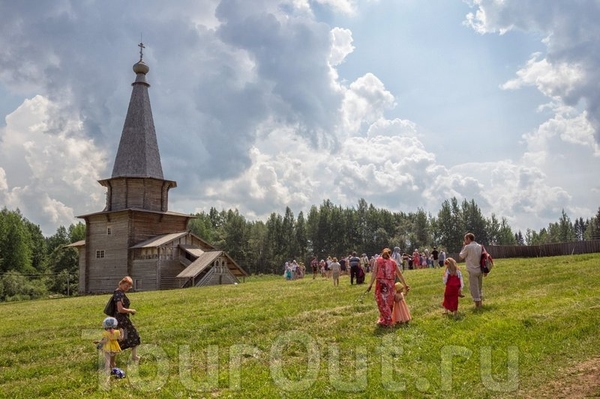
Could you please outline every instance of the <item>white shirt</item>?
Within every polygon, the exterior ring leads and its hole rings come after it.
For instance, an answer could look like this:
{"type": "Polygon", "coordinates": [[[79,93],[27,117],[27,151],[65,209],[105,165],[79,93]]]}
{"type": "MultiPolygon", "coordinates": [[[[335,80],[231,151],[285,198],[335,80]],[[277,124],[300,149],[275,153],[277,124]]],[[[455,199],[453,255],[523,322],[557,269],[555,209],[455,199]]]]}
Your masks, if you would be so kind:
{"type": "Polygon", "coordinates": [[[465,245],[459,254],[460,259],[464,259],[466,264],[466,268],[468,272],[481,272],[480,263],[482,250],[481,245],[473,241],[467,245],[465,245]]]}

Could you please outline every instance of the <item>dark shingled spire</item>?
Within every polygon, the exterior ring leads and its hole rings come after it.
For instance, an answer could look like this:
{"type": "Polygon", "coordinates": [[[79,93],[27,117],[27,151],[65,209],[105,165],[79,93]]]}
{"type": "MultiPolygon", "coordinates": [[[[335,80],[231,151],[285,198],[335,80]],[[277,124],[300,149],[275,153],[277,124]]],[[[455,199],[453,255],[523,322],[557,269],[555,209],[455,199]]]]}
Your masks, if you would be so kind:
{"type": "Polygon", "coordinates": [[[163,174],[148,91],[149,86],[145,78],[150,68],[142,61],[144,44],[140,43],[140,61],[132,67],[136,75],[136,80],[132,84],[133,88],[128,110],[124,125],[112,174],[112,178],[123,177],[133,177],[163,179],[163,174]]]}

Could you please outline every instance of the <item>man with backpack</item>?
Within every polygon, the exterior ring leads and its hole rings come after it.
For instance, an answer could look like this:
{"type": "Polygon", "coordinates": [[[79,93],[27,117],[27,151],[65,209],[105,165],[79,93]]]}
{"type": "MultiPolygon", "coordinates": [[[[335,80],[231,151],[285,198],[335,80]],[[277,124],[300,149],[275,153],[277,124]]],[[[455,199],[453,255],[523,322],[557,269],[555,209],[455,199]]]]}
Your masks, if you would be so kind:
{"type": "Polygon", "coordinates": [[[464,259],[469,277],[469,283],[470,291],[477,310],[482,306],[483,295],[482,290],[483,274],[480,267],[481,263],[482,246],[475,241],[475,237],[473,233],[467,233],[464,237],[463,247],[459,254],[460,259],[464,259]]]}

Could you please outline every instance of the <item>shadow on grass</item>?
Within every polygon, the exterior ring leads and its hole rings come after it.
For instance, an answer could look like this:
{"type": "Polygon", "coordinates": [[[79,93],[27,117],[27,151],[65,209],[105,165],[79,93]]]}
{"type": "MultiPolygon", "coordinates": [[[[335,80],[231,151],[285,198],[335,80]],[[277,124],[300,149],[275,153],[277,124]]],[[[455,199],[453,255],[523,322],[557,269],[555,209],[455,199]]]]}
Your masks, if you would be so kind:
{"type": "Polygon", "coordinates": [[[444,314],[442,314],[442,316],[450,321],[455,321],[455,322],[463,320],[465,317],[465,313],[461,312],[457,312],[457,314],[456,315],[449,312],[444,314]]]}
{"type": "Polygon", "coordinates": [[[406,330],[410,327],[410,323],[400,323],[390,327],[386,327],[377,325],[376,324],[372,334],[375,336],[385,336],[390,334],[394,334],[395,332],[400,331],[406,330]]]}
{"type": "Polygon", "coordinates": [[[469,312],[472,314],[480,314],[498,310],[498,306],[494,304],[483,304],[481,307],[477,308],[473,306],[470,307],[469,312]]]}

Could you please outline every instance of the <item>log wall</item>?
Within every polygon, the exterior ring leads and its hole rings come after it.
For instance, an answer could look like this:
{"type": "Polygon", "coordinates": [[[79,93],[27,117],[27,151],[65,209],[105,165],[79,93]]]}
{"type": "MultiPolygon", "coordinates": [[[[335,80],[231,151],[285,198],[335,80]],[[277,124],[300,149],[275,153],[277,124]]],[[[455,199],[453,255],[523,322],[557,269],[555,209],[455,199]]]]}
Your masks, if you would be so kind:
{"type": "Polygon", "coordinates": [[[109,197],[107,200],[108,210],[115,211],[136,208],[154,211],[159,211],[166,212],[168,209],[168,191],[171,186],[169,182],[155,179],[133,178],[118,178],[114,179],[110,179],[110,189],[108,193],[109,197]]]}
{"type": "Polygon", "coordinates": [[[157,236],[170,233],[186,231],[188,222],[190,217],[178,215],[173,215],[139,211],[129,211],[131,214],[131,225],[130,229],[131,233],[130,244],[132,246],[157,236]]]}
{"type": "Polygon", "coordinates": [[[134,289],[137,291],[150,291],[159,289],[159,280],[158,269],[159,259],[141,259],[139,260],[134,260],[131,276],[134,282],[134,289]]]}
{"type": "Polygon", "coordinates": [[[121,213],[101,214],[90,216],[86,225],[86,243],[85,247],[87,263],[83,269],[84,279],[87,283],[84,292],[112,292],[123,277],[129,274],[128,261],[128,219],[126,211],[121,213]],[[98,251],[103,251],[103,257],[98,257],[98,251]]]}

